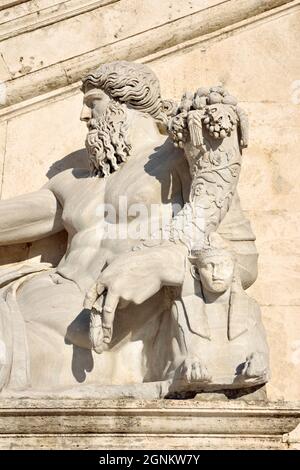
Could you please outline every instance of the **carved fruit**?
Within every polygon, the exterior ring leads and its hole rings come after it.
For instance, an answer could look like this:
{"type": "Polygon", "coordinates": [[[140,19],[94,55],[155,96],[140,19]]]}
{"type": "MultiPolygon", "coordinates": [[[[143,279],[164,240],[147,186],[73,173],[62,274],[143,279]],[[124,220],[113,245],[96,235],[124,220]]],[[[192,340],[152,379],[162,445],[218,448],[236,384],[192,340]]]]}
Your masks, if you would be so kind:
{"type": "Polygon", "coordinates": [[[196,93],[199,97],[203,96],[207,96],[209,93],[209,89],[202,87],[198,88],[198,89],[196,93]]]}
{"type": "Polygon", "coordinates": [[[213,92],[211,94],[210,92],[209,99],[210,103],[213,104],[221,103],[222,101],[222,95],[218,94],[220,93],[213,92]]]}
{"type": "Polygon", "coordinates": [[[224,105],[225,104],[234,105],[234,106],[237,105],[237,100],[234,96],[230,95],[226,95],[223,99],[222,101],[224,105]]]}
{"type": "Polygon", "coordinates": [[[223,87],[224,86],[214,86],[216,87],[211,87],[210,90],[210,92],[213,92],[218,93],[222,95],[226,94],[225,93],[225,91],[223,87]]]}

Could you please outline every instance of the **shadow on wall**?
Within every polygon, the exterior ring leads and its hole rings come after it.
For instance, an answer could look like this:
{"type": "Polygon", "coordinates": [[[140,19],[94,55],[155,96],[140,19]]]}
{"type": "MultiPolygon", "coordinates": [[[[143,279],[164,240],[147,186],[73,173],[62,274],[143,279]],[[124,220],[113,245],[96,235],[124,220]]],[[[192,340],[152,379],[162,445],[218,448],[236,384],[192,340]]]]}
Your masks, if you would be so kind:
{"type": "MultiPolygon", "coordinates": [[[[47,262],[51,263],[55,266],[57,265],[66,251],[67,245],[67,233],[63,230],[62,232],[34,242],[11,245],[12,246],[0,246],[0,266],[23,261],[34,258],[41,260],[43,262],[47,262]]],[[[46,175],[49,179],[61,172],[67,169],[76,168],[88,168],[88,161],[85,148],[78,150],[53,163],[47,172],[46,175]]]]}
{"type": "Polygon", "coordinates": [[[78,150],[69,154],[60,160],[53,163],[46,174],[49,179],[61,172],[67,169],[76,168],[84,168],[88,169],[89,167],[87,155],[85,147],[82,149],[78,150]]]}

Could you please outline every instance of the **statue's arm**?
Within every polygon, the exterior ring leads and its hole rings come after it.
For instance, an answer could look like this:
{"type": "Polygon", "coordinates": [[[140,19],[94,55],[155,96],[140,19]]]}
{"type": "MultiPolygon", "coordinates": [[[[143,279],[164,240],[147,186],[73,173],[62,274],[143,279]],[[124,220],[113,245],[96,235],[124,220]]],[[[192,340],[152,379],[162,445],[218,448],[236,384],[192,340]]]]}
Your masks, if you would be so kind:
{"type": "Polygon", "coordinates": [[[47,188],[43,188],[35,192],[0,201],[0,245],[7,245],[33,241],[58,232],[63,229],[62,218],[62,209],[57,199],[52,191],[47,188]]]}

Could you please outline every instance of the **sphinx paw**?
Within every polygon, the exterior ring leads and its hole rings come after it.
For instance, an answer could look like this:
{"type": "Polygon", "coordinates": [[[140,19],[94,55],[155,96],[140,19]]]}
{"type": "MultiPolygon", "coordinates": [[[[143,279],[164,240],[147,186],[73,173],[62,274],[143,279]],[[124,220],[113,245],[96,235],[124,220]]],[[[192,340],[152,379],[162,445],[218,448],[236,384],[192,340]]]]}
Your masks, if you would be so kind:
{"type": "Polygon", "coordinates": [[[266,354],[261,352],[255,352],[251,354],[246,358],[245,366],[242,373],[245,377],[250,378],[261,378],[267,381],[269,377],[269,373],[268,358],[266,354]]]}
{"type": "Polygon", "coordinates": [[[199,382],[203,383],[209,383],[212,378],[209,373],[204,361],[199,358],[195,357],[186,358],[181,368],[181,374],[182,378],[186,380],[189,383],[199,382]]]}

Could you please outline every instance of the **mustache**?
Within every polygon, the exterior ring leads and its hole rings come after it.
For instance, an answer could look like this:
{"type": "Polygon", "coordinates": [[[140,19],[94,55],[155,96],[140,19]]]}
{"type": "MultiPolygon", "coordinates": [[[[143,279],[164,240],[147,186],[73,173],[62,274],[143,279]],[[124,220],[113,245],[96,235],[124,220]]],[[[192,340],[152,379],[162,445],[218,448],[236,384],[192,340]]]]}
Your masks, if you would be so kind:
{"type": "Polygon", "coordinates": [[[104,122],[105,122],[105,117],[101,117],[97,118],[92,118],[87,121],[86,124],[89,132],[91,132],[94,130],[96,130],[102,127],[104,122]]]}

